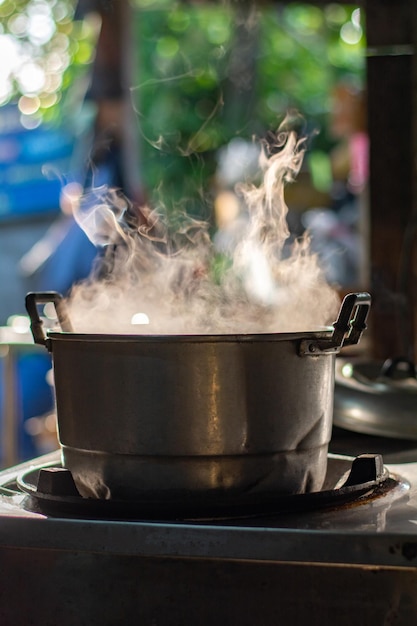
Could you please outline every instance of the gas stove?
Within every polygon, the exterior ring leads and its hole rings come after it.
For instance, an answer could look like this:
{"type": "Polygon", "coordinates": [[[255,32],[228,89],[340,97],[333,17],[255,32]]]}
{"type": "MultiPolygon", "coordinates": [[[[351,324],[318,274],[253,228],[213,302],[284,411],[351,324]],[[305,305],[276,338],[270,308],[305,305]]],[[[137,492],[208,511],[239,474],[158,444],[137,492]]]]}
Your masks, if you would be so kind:
{"type": "Polygon", "coordinates": [[[333,624],[336,615],[339,624],[417,624],[417,443],[354,435],[335,429],[329,455],[326,481],[321,492],[297,496],[277,497],[272,494],[265,501],[251,504],[231,501],[230,506],[214,510],[201,506],[192,511],[178,504],[175,510],[144,503],[129,508],[124,502],[88,502],[84,509],[66,471],[61,468],[59,451],[0,472],[0,557],[3,573],[0,595],[0,624],[69,624],[215,624],[333,624]]]}

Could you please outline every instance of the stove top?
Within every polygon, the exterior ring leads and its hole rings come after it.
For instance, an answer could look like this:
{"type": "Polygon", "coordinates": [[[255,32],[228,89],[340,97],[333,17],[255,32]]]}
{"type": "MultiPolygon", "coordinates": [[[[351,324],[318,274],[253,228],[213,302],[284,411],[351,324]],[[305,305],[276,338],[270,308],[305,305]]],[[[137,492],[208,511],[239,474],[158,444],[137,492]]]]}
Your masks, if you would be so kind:
{"type": "Polygon", "coordinates": [[[25,467],[11,480],[2,485],[6,495],[26,494],[21,503],[24,510],[51,516],[78,519],[153,521],[231,523],[272,518],[290,514],[304,514],[308,512],[356,504],[385,496],[391,491],[397,491],[401,483],[384,468],[382,456],[377,454],[360,455],[351,461],[340,456],[329,455],[325,483],[320,491],[296,494],[285,494],[273,492],[232,495],[220,501],[205,494],[184,502],[179,498],[175,501],[136,500],[99,499],[82,497],[78,491],[70,470],[61,466],[59,452],[51,457],[25,467]]]}
{"type": "Polygon", "coordinates": [[[105,510],[108,503],[88,502],[90,507],[80,512],[71,510],[77,495],[68,496],[69,504],[60,511],[54,499],[62,499],[60,495],[46,494],[35,497],[40,468],[60,467],[60,453],[55,452],[0,473],[0,544],[20,546],[76,549],[80,551],[101,551],[152,556],[180,555],[190,557],[217,557],[226,558],[307,561],[322,563],[362,563],[410,567],[417,565],[417,452],[413,463],[385,463],[385,458],[373,453],[358,457],[329,453],[328,474],[322,492],[283,498],[261,503],[252,511],[232,506],[230,511],[220,510],[214,515],[202,510],[198,516],[187,510],[173,516],[162,508],[152,512],[142,507],[127,515],[121,502],[103,516],[101,508],[105,510]],[[301,505],[304,497],[308,505],[301,505]]]}
{"type": "Polygon", "coordinates": [[[261,626],[272,623],[317,626],[332,626],[336,614],[339,626],[385,624],[408,626],[417,622],[417,444],[334,431],[328,462],[328,474],[322,492],[308,496],[309,506],[298,506],[299,497],[273,501],[273,509],[218,511],[215,516],[193,518],[142,509],[123,519],[125,511],[115,510],[103,517],[97,509],[75,513],[71,508],[78,495],[67,486],[68,474],[60,469],[59,451],[0,473],[0,557],[5,574],[0,587],[0,622],[6,626],[18,624],[113,626],[120,623],[141,623],[175,626],[179,624],[261,626]],[[69,510],[47,510],[52,499],[70,498],[69,510]],[[42,468],[57,468],[40,479],[42,468]],[[295,509],[288,505],[295,499],[295,509]]]}

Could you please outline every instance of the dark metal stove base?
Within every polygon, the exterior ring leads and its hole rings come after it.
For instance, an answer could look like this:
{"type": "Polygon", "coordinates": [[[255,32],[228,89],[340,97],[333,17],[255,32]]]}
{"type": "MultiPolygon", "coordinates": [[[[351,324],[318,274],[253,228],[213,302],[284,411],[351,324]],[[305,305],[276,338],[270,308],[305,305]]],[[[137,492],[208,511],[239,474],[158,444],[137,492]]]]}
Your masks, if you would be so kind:
{"type": "Polygon", "coordinates": [[[41,626],[123,626],[137,624],[145,626],[335,626],[377,626],[385,624],[408,626],[417,623],[417,570],[363,566],[345,567],[336,565],[290,564],[286,563],[172,558],[153,558],[99,554],[84,554],[73,551],[48,551],[2,548],[0,554],[4,574],[0,591],[0,623],[4,626],[30,625],[41,626]]]}
{"type": "Polygon", "coordinates": [[[217,498],[211,498],[207,496],[196,496],[192,502],[184,502],[180,499],[175,502],[122,500],[86,498],[80,496],[70,471],[54,464],[50,465],[41,464],[19,475],[16,481],[5,487],[28,495],[22,503],[26,510],[55,517],[64,517],[76,519],[179,521],[232,521],[263,518],[290,513],[314,511],[343,505],[382,496],[397,486],[397,482],[392,478],[384,467],[381,455],[373,454],[362,454],[350,462],[336,457],[329,457],[324,485],[321,491],[297,494],[283,494],[272,492],[260,494],[243,493],[237,496],[231,495],[219,502],[217,498]]]}
{"type": "MultiPolygon", "coordinates": [[[[0,589],[0,626],[174,626],[332,626],[383,626],[409,626],[417,624],[417,462],[385,467],[396,480],[396,486],[383,495],[331,509],[266,518],[213,523],[100,520],[59,518],[26,511],[21,504],[26,495],[7,490],[20,475],[44,463],[58,463],[54,454],[1,473],[0,482],[0,561],[3,574],[0,589]]],[[[347,469],[352,463],[352,457],[337,457],[337,462],[347,469]]]]}

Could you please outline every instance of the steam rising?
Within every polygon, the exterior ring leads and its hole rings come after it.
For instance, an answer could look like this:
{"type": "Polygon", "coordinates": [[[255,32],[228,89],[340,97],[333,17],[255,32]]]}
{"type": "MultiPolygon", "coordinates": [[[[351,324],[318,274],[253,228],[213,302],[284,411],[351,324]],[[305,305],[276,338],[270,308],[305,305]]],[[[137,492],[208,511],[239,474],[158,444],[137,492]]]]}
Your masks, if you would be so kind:
{"type": "Polygon", "coordinates": [[[68,304],[75,331],[88,333],[195,334],[234,334],[284,332],[316,330],[334,321],[339,305],[338,295],[326,282],[316,256],[311,253],[308,236],[304,236],[288,249],[287,207],[284,197],[284,186],[295,179],[301,167],[305,149],[304,140],[298,139],[295,132],[280,129],[273,146],[264,146],[260,158],[261,182],[258,186],[241,184],[235,189],[247,208],[249,218],[242,236],[230,257],[221,259],[209,235],[208,225],[185,216],[174,225],[148,208],[141,208],[142,224],[127,200],[119,193],[102,188],[83,198],[75,214],[76,219],[93,243],[105,247],[101,265],[89,279],[73,288],[68,304]]]}

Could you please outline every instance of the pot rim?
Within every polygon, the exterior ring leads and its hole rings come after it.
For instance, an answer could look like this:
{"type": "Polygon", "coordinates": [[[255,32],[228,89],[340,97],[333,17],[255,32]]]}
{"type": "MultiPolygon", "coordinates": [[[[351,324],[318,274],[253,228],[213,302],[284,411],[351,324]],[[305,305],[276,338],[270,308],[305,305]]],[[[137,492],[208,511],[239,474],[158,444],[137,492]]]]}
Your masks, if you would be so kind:
{"type": "Polygon", "coordinates": [[[312,331],[291,332],[279,333],[263,333],[207,334],[121,334],[99,333],[78,333],[70,332],[48,331],[48,338],[57,341],[72,341],[109,343],[113,342],[164,343],[241,343],[284,341],[290,341],[310,338],[315,339],[326,338],[334,331],[333,327],[325,327],[312,331]]]}
{"type": "Polygon", "coordinates": [[[366,321],[371,302],[371,297],[369,293],[365,292],[347,294],[342,301],[338,316],[332,327],[324,326],[315,330],[283,333],[261,333],[208,335],[202,334],[145,335],[129,334],[88,334],[74,333],[63,299],[62,295],[56,292],[31,292],[26,295],[25,304],[31,320],[31,329],[35,342],[46,347],[50,351],[51,345],[56,340],[103,343],[125,342],[136,343],[187,343],[191,344],[202,343],[248,343],[290,341],[300,341],[301,354],[315,355],[322,353],[338,352],[344,346],[357,344],[366,328],[366,321]],[[61,330],[61,332],[55,332],[51,328],[46,335],[37,305],[54,302],[61,330]],[[311,345],[304,345],[310,341],[311,345]]]}

